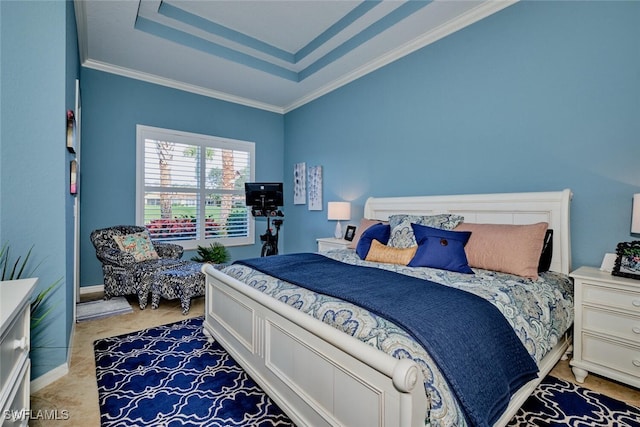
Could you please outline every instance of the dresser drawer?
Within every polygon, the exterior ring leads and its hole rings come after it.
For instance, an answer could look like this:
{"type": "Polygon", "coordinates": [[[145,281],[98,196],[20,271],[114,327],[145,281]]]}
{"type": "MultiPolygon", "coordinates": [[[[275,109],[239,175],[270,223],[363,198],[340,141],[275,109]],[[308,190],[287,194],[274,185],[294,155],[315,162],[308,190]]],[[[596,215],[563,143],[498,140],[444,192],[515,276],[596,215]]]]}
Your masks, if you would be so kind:
{"type": "Polygon", "coordinates": [[[29,335],[30,321],[28,308],[19,313],[16,317],[13,322],[2,336],[0,344],[0,359],[2,362],[0,365],[0,390],[5,390],[15,379],[18,374],[17,370],[22,366],[22,362],[29,357],[29,335]]]}
{"type": "Polygon", "coordinates": [[[582,328],[587,331],[596,331],[602,334],[611,335],[625,340],[629,340],[631,343],[640,344],[640,316],[627,315],[615,312],[599,309],[594,307],[584,306],[582,313],[582,328]]]}
{"type": "Polygon", "coordinates": [[[634,377],[640,380],[640,346],[625,345],[594,336],[587,333],[582,333],[582,360],[600,365],[607,368],[613,369],[634,377]]]}
{"type": "Polygon", "coordinates": [[[640,315],[640,287],[638,292],[632,292],[586,283],[583,286],[582,298],[584,302],[605,306],[624,309],[640,315]]]}
{"type": "Polygon", "coordinates": [[[10,392],[10,403],[3,409],[0,421],[1,427],[27,426],[30,418],[30,363],[28,359],[22,369],[13,390],[10,392]]]}

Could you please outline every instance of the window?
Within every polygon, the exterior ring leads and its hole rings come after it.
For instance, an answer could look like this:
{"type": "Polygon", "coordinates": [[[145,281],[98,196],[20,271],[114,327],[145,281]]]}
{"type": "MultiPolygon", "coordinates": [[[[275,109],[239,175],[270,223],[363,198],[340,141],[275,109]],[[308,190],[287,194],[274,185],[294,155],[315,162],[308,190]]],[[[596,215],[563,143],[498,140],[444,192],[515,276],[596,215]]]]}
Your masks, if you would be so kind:
{"type": "Polygon", "coordinates": [[[137,130],[137,165],[136,222],[147,227],[153,240],[178,243],[186,249],[194,249],[199,245],[205,246],[215,240],[227,246],[254,244],[254,220],[245,204],[244,182],[253,182],[255,143],[138,125],[137,130]]]}

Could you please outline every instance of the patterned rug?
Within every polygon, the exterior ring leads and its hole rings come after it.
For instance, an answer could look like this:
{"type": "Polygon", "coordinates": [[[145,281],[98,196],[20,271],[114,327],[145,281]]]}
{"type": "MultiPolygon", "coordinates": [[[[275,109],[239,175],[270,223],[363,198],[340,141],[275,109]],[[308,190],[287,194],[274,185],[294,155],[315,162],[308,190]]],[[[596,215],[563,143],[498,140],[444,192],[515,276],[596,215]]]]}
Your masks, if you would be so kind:
{"type": "Polygon", "coordinates": [[[94,347],[102,427],[164,426],[209,426],[214,427],[251,426],[264,427],[293,425],[289,419],[239,366],[218,343],[209,344],[202,331],[202,316],[119,336],[95,341],[94,347]]]}
{"type": "Polygon", "coordinates": [[[551,376],[547,376],[528,399],[507,426],[530,427],[559,427],[563,426],[582,427],[602,426],[615,427],[640,427],[640,409],[620,401],[560,379],[551,376]]]}
{"type": "MultiPolygon", "coordinates": [[[[218,343],[209,344],[202,332],[202,316],[129,334],[98,340],[94,344],[102,427],[163,426],[210,426],[215,427],[250,426],[265,427],[294,425],[288,418],[238,365],[218,343]]],[[[576,427],[599,426],[640,427],[640,409],[553,377],[548,376],[510,422],[508,426],[569,426],[576,427]]]]}

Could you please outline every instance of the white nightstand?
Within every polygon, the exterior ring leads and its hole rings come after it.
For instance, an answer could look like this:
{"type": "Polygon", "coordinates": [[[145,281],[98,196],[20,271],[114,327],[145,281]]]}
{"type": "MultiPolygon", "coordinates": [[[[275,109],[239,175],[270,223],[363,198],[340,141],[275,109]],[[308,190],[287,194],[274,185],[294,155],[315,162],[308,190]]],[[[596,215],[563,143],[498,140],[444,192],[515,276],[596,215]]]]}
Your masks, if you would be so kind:
{"type": "Polygon", "coordinates": [[[574,278],[575,299],[574,354],[570,364],[577,381],[582,383],[589,372],[595,373],[640,388],[640,280],[617,277],[593,267],[581,267],[569,275],[574,278]]]}
{"type": "Polygon", "coordinates": [[[317,240],[318,252],[326,252],[333,249],[345,249],[352,243],[344,239],[332,238],[318,238],[317,240]]]}

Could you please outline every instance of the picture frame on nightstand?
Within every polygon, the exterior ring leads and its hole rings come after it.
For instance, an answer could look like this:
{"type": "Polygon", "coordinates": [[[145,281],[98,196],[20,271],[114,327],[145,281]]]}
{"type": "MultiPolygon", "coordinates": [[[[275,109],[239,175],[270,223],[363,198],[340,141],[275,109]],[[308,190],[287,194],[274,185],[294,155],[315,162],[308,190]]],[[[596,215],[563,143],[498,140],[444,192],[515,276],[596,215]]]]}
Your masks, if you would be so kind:
{"type": "Polygon", "coordinates": [[[351,225],[348,225],[345,233],[344,239],[348,241],[353,241],[355,235],[356,227],[351,225]]]}
{"type": "Polygon", "coordinates": [[[616,252],[616,260],[612,271],[612,275],[630,278],[640,280],[640,241],[634,241],[630,242],[622,242],[617,245],[616,252]]]}

